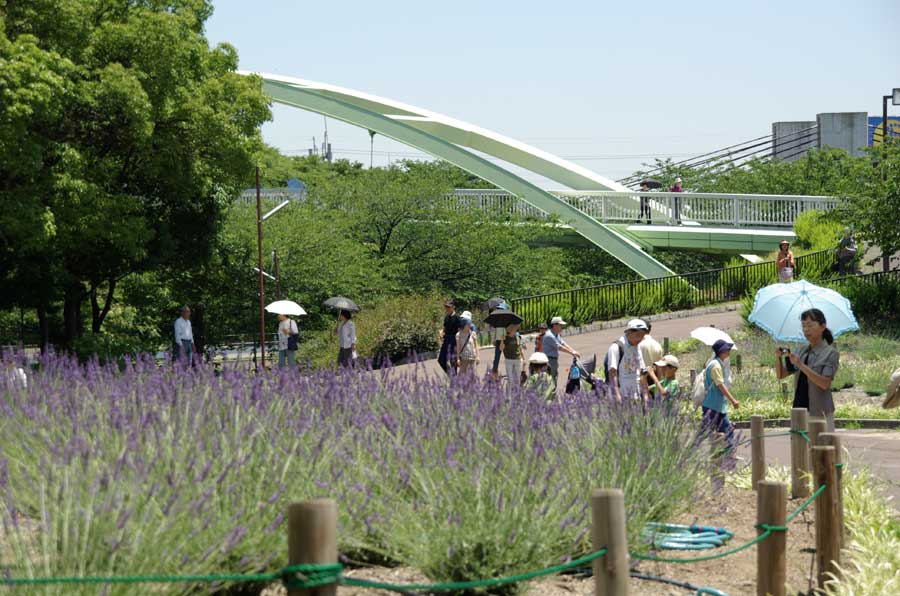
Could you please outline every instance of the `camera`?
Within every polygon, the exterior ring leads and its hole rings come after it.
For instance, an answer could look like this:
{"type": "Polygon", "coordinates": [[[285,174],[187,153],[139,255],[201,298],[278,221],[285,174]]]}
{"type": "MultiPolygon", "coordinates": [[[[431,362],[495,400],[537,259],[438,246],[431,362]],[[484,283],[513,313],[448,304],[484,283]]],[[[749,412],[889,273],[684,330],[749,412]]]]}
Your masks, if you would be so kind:
{"type": "Polygon", "coordinates": [[[779,349],[782,355],[783,360],[783,364],[784,370],[789,373],[793,373],[798,371],[799,369],[790,361],[789,356],[791,352],[790,348],[785,348],[783,347],[779,349]]]}

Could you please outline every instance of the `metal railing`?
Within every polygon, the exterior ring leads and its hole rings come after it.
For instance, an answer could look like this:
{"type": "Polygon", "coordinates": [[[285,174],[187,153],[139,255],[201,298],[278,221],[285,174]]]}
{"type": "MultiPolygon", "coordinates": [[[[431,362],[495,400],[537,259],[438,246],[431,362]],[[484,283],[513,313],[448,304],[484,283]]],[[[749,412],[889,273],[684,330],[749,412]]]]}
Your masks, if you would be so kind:
{"type": "MultiPolygon", "coordinates": [[[[561,316],[571,325],[581,325],[595,321],[667,311],[684,309],[736,300],[757,289],[778,281],[775,262],[768,262],[690,273],[677,276],[621,282],[511,299],[511,308],[524,319],[522,331],[532,331],[555,316],[561,316]]],[[[803,278],[818,281],[832,277],[833,250],[824,250],[795,258],[795,279],[803,278]]]]}
{"type": "MultiPolygon", "coordinates": [[[[799,195],[765,195],[751,194],[648,192],[644,193],[601,191],[550,191],[557,197],[602,223],[634,223],[641,220],[640,197],[648,199],[654,224],[674,225],[678,223],[712,225],[735,227],[761,227],[790,228],[801,213],[811,210],[828,211],[837,206],[838,200],[832,197],[799,195]]],[[[504,191],[459,189],[447,197],[452,208],[462,210],[479,209],[514,218],[546,219],[549,215],[504,191]]]]}

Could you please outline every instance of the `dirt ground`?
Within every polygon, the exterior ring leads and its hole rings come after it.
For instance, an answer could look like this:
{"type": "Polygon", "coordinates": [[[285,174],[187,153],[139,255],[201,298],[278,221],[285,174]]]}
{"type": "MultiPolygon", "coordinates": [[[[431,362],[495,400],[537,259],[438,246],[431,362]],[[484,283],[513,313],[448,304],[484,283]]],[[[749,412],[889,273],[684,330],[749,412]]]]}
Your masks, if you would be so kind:
{"type": "MultiPolygon", "coordinates": [[[[639,561],[634,570],[645,575],[654,575],[689,583],[699,587],[711,587],[731,596],[755,594],[756,563],[756,548],[752,547],[722,559],[697,563],[673,564],[639,561]]],[[[725,527],[736,534],[726,547],[735,547],[756,537],[756,493],[727,486],[714,497],[697,502],[691,513],[671,521],[678,523],[694,523],[725,527]]],[[[787,548],[787,578],[788,594],[807,594],[811,587],[809,579],[814,573],[814,546],[813,507],[811,506],[789,525],[787,548]]],[[[524,592],[525,596],[591,596],[593,592],[593,579],[566,575],[532,581],[524,592]]],[[[391,583],[428,583],[428,579],[413,568],[370,568],[347,570],[346,575],[391,583]]],[[[631,593],[636,596],[680,596],[694,592],[678,587],[645,580],[632,579],[631,593]]],[[[356,588],[340,587],[337,596],[390,596],[388,592],[356,588]]],[[[707,550],[681,554],[673,551],[661,551],[659,556],[674,557],[687,557],[710,554],[716,551],[707,550]]],[[[285,594],[283,587],[273,587],[263,592],[264,596],[281,596],[285,594]]],[[[787,513],[793,511],[802,501],[787,502],[787,513]]]]}

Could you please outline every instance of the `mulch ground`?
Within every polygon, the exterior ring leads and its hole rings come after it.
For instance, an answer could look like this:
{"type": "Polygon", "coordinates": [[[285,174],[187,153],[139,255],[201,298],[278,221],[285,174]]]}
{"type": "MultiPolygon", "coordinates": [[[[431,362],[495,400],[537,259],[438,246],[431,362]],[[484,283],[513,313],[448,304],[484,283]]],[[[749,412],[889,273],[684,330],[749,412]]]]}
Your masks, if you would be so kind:
{"type": "MultiPolygon", "coordinates": [[[[731,596],[755,594],[756,578],[756,548],[752,547],[722,559],[695,563],[680,564],[638,561],[634,571],[647,575],[660,576],[699,586],[712,587],[731,596]]],[[[725,527],[734,533],[734,538],[723,548],[732,548],[756,538],[756,492],[727,486],[713,496],[697,501],[690,513],[671,521],[686,524],[693,523],[725,527]]],[[[815,576],[813,511],[815,507],[811,506],[789,524],[787,547],[787,578],[788,594],[808,594],[812,586],[809,578],[815,576]]],[[[530,582],[524,591],[525,596],[593,596],[594,587],[592,578],[562,575],[530,582]]],[[[429,583],[428,579],[415,569],[373,567],[348,570],[346,575],[391,583],[429,583]]],[[[636,596],[682,595],[692,593],[683,588],[644,580],[632,579],[631,593],[636,596]]],[[[348,587],[339,587],[337,596],[389,596],[389,592],[348,587]]],[[[673,551],[661,551],[658,555],[673,558],[713,554],[713,550],[680,553],[673,551]]],[[[274,586],[263,592],[264,596],[280,596],[286,593],[283,588],[274,586]]],[[[797,500],[787,502],[787,513],[793,511],[803,501],[797,500]]]]}

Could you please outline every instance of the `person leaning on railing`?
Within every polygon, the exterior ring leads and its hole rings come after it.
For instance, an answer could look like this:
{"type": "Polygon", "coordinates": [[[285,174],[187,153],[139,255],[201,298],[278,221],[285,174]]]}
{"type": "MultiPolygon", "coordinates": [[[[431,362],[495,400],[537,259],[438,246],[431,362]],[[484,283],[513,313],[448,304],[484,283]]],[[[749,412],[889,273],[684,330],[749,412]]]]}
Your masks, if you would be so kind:
{"type": "Polygon", "coordinates": [[[832,383],[839,367],[839,351],[833,346],[834,338],[829,329],[823,312],[818,309],[809,309],[801,314],[803,334],[809,343],[796,354],[785,348],[776,347],[776,375],[779,380],[791,375],[796,375],[795,391],[793,408],[806,408],[813,417],[825,418],[828,432],[835,432],[834,413],[835,408],[831,390],[832,383]],[[789,364],[782,362],[786,355],[789,364]]]}

